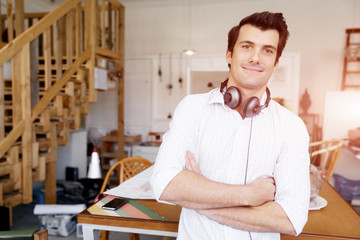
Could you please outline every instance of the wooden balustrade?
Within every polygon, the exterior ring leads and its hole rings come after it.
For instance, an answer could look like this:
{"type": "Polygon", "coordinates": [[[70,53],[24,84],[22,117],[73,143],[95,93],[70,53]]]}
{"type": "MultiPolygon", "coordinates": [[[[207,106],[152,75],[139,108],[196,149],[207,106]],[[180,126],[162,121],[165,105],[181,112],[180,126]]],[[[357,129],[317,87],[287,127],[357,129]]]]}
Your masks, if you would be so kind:
{"type": "MultiPolygon", "coordinates": [[[[76,129],[80,127],[82,114],[88,113],[88,103],[96,101],[95,79],[94,75],[99,57],[116,63],[116,68],[119,99],[119,133],[123,133],[123,68],[124,46],[124,7],[115,0],[67,0],[57,8],[48,14],[40,13],[24,14],[23,0],[15,0],[15,14],[13,14],[12,1],[7,0],[7,15],[0,15],[0,31],[7,29],[8,43],[0,49],[0,167],[7,171],[0,171],[0,205],[4,205],[10,208],[21,203],[28,203],[32,201],[32,182],[45,180],[45,198],[47,203],[56,203],[56,170],[57,146],[67,144],[70,128],[76,129]],[[11,69],[11,79],[4,79],[4,64],[10,60],[11,69]],[[13,185],[17,187],[8,187],[13,185]]],[[[121,137],[119,147],[123,145],[121,137]]]]}

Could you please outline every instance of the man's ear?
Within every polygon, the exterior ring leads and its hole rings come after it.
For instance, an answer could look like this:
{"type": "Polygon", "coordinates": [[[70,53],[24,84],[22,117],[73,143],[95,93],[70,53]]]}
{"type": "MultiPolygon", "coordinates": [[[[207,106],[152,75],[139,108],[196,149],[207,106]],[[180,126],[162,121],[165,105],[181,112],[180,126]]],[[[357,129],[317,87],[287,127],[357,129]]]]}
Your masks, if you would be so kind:
{"type": "Polygon", "coordinates": [[[226,60],[228,64],[231,64],[232,58],[232,52],[227,49],[226,52],[226,60]]]}

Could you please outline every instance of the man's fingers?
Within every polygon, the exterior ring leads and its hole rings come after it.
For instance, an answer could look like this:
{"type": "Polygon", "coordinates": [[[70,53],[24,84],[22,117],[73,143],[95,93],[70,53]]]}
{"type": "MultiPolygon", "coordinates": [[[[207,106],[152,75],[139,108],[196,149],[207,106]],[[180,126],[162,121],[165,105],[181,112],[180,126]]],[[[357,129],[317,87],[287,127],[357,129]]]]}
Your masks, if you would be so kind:
{"type": "Polygon", "coordinates": [[[192,170],[191,166],[190,161],[187,155],[185,157],[185,169],[191,171],[192,171],[192,170]]]}
{"type": "Polygon", "coordinates": [[[188,151],[186,151],[186,153],[185,160],[186,158],[185,167],[186,169],[194,172],[200,175],[201,175],[201,172],[199,167],[196,161],[195,156],[192,152],[188,151]]]}
{"type": "Polygon", "coordinates": [[[275,184],[275,182],[274,178],[270,177],[266,178],[264,178],[264,180],[272,184],[275,184]]]}

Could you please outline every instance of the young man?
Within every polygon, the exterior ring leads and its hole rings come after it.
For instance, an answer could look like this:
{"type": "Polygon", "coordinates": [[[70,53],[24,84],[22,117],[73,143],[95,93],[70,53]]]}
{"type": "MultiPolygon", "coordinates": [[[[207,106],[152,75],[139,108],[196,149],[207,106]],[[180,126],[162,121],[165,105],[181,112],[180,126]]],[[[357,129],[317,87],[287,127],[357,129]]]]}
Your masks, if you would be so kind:
{"type": "Polygon", "coordinates": [[[229,79],[223,83],[221,87],[204,94],[189,95],[183,99],[176,109],[174,116],[170,124],[170,129],[165,135],[156,160],[151,182],[155,195],[159,199],[177,204],[183,207],[180,219],[178,239],[280,239],[280,233],[298,235],[307,221],[310,194],[308,149],[309,137],[305,126],[300,118],[270,99],[270,92],[266,87],[272,73],[276,67],[289,35],[285,21],[281,13],[262,12],[251,15],[245,18],[229,32],[226,59],[230,68],[229,79]]]}

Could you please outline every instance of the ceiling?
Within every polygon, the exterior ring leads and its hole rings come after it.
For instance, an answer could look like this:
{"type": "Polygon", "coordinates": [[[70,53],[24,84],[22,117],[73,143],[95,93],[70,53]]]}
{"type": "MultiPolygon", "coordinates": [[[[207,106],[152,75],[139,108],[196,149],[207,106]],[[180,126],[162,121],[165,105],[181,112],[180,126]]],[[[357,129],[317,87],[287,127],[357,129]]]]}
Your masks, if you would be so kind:
{"type": "Polygon", "coordinates": [[[248,1],[252,1],[250,0],[117,0],[120,2],[126,7],[153,7],[168,6],[189,5],[201,5],[205,4],[222,3],[231,2],[248,1]]]}
{"type": "MultiPolygon", "coordinates": [[[[163,7],[170,6],[193,5],[197,5],[225,3],[229,2],[250,1],[258,1],[256,0],[117,0],[120,2],[126,7],[163,7]]],[[[66,0],[30,0],[24,0],[25,8],[25,12],[37,12],[44,11],[46,12],[55,8],[66,0]],[[32,10],[28,11],[30,7],[32,10]]],[[[1,4],[1,12],[4,14],[6,11],[6,0],[0,0],[1,4]]],[[[274,1],[270,0],[268,1],[274,1]]]]}

